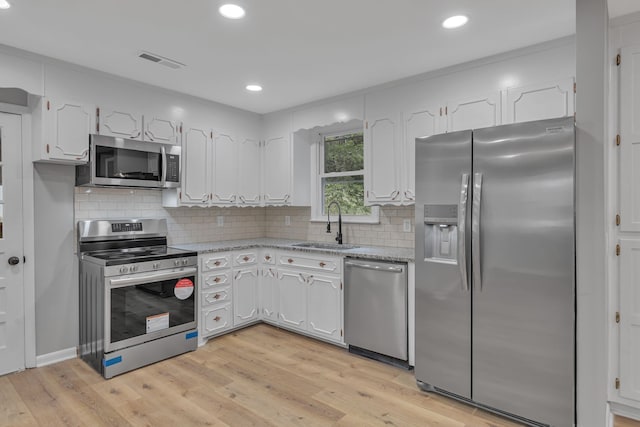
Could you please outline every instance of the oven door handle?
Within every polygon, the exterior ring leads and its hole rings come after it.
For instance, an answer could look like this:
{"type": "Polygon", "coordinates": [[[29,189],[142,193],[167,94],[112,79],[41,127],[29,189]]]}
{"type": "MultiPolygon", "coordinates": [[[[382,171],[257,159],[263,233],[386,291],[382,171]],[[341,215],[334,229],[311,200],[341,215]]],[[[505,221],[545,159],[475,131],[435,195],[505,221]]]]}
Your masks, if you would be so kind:
{"type": "Polygon", "coordinates": [[[174,271],[166,273],[161,273],[151,274],[143,273],[122,278],[109,279],[109,288],[112,289],[128,286],[144,284],[148,284],[152,282],[181,278],[186,276],[195,275],[197,272],[197,268],[190,267],[179,271],[174,271]]]}

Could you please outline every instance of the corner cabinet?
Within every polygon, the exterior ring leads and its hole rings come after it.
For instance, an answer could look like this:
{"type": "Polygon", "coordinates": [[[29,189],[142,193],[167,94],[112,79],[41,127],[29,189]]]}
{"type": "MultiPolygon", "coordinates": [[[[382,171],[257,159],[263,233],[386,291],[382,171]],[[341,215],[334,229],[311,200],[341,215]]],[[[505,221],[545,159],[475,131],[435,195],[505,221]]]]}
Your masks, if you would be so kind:
{"type": "Polygon", "coordinates": [[[56,99],[42,98],[33,113],[34,135],[33,140],[34,146],[33,153],[35,162],[39,161],[66,164],[82,164],[87,162],[89,157],[89,135],[96,132],[96,109],[95,105],[80,102],[56,99]]]}

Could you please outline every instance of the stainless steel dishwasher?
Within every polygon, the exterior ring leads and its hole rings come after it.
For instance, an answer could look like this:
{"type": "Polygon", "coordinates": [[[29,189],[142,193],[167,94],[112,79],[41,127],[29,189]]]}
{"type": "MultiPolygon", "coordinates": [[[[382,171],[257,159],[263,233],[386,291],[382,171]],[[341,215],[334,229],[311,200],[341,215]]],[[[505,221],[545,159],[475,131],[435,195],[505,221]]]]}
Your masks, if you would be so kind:
{"type": "Polygon", "coordinates": [[[407,294],[407,265],[403,263],[384,262],[362,259],[345,258],[345,341],[349,346],[349,351],[396,365],[408,367],[407,294]]]}

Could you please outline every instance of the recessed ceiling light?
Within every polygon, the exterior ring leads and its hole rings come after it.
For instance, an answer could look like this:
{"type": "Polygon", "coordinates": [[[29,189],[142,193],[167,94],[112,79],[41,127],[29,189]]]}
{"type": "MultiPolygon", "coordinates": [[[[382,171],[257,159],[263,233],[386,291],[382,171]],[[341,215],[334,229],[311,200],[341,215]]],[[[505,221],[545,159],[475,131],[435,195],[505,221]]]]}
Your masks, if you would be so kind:
{"type": "Polygon", "coordinates": [[[443,21],[442,26],[447,29],[452,29],[460,27],[464,25],[468,22],[468,18],[466,16],[462,15],[456,15],[458,16],[453,16],[443,21]]]}
{"type": "Polygon", "coordinates": [[[246,86],[246,90],[253,92],[259,92],[263,90],[262,86],[254,84],[250,84],[246,86]]]}
{"type": "Polygon", "coordinates": [[[241,7],[237,5],[233,4],[225,4],[219,7],[219,13],[223,16],[229,19],[242,19],[245,15],[245,10],[241,7]]]}
{"type": "Polygon", "coordinates": [[[11,5],[7,0],[0,0],[0,9],[8,9],[12,6],[11,5]]]}

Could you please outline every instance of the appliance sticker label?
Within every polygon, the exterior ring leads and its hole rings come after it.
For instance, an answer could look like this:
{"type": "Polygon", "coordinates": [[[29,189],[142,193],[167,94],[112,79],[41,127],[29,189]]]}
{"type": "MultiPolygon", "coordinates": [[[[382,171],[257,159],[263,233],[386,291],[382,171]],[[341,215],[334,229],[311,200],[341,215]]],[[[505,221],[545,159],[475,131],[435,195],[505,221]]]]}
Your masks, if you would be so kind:
{"type": "Polygon", "coordinates": [[[146,333],[149,333],[169,328],[169,313],[168,312],[146,317],[146,333]]]}
{"type": "Polygon", "coordinates": [[[194,283],[190,279],[184,278],[179,280],[176,284],[174,288],[174,293],[177,298],[181,300],[184,300],[188,298],[193,294],[194,290],[194,283]]]}

